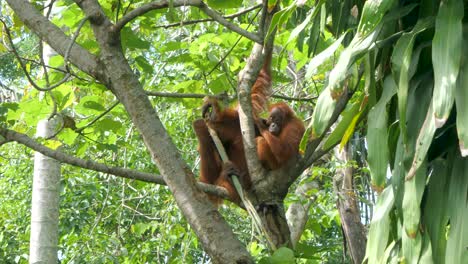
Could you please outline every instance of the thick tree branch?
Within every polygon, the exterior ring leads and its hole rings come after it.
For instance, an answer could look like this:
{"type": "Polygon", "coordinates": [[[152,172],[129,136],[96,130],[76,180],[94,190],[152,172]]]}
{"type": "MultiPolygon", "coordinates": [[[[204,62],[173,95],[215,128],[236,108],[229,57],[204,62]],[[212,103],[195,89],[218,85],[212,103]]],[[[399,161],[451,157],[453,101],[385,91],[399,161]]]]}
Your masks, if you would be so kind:
{"type": "MultiPolygon", "coordinates": [[[[64,163],[82,168],[113,175],[125,178],[163,185],[167,185],[162,176],[130,169],[110,166],[90,160],[85,160],[72,156],[60,151],[51,149],[38,143],[38,142],[24,134],[0,127],[0,134],[5,138],[5,142],[1,142],[4,143],[14,141],[42,154],[61,162],[64,163]]],[[[204,192],[221,197],[225,199],[229,199],[228,193],[224,188],[199,182],[197,185],[204,192]]]]}
{"type": "MultiPolygon", "coordinates": [[[[255,43],[250,56],[243,71],[240,74],[238,89],[238,93],[239,105],[238,109],[246,159],[251,177],[254,183],[263,179],[266,171],[259,161],[256,150],[255,129],[254,124],[251,96],[251,90],[262,67],[265,57],[272,52],[274,42],[274,38],[276,31],[273,31],[263,46],[258,43],[255,43]]],[[[265,11],[259,26],[260,29],[264,29],[270,27],[271,19],[277,10],[277,8],[270,12],[265,11]]],[[[266,32],[265,30],[261,30],[262,33],[266,32]]]]}
{"type": "Polygon", "coordinates": [[[76,43],[72,43],[73,41],[67,35],[40,13],[36,9],[31,3],[25,0],[7,0],[7,2],[14,11],[17,16],[36,34],[47,43],[59,54],[63,56],[67,55],[67,48],[71,47],[69,58],[69,61],[83,71],[90,75],[99,79],[103,76],[102,67],[99,66],[97,58],[86,50],[84,49],[76,43]]]}
{"type": "Polygon", "coordinates": [[[125,25],[135,18],[144,14],[150,11],[158,9],[167,8],[171,5],[174,7],[191,6],[199,8],[203,12],[214,20],[231,30],[245,37],[258,43],[263,43],[263,39],[259,36],[255,34],[243,29],[236,25],[230,22],[225,18],[217,12],[207,6],[203,1],[199,0],[163,0],[159,1],[154,1],[144,5],[128,13],[118,21],[115,25],[112,30],[115,32],[119,32],[125,25]]]}

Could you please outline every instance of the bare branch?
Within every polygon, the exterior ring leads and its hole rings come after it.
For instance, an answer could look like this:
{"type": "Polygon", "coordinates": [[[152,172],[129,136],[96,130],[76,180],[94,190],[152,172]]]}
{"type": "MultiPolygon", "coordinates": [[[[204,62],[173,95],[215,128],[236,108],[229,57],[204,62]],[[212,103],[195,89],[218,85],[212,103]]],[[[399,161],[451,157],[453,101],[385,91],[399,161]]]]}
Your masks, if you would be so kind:
{"type": "Polygon", "coordinates": [[[243,29],[236,25],[230,22],[225,18],[217,12],[207,6],[203,1],[199,0],[175,0],[171,1],[167,0],[162,0],[160,1],[154,1],[144,5],[130,12],[121,18],[114,26],[112,30],[115,32],[119,32],[125,25],[135,18],[144,14],[150,11],[160,9],[167,8],[171,5],[173,7],[191,6],[199,8],[202,11],[207,15],[227,28],[245,37],[258,43],[263,43],[263,39],[259,35],[255,34],[243,29]]]}
{"type": "MultiPolygon", "coordinates": [[[[0,127],[0,134],[6,139],[0,143],[5,143],[14,141],[43,154],[44,155],[64,163],[82,168],[104,173],[106,173],[125,178],[163,185],[167,185],[166,184],[162,176],[130,169],[110,166],[90,160],[86,160],[74,157],[58,150],[53,150],[38,143],[38,142],[24,134],[0,127]]],[[[198,187],[203,191],[207,193],[219,196],[225,199],[229,199],[228,193],[224,188],[208,184],[201,183],[197,183],[198,187]]]]}
{"type": "MultiPolygon", "coordinates": [[[[182,21],[170,24],[162,25],[154,27],[156,28],[167,28],[183,26],[195,24],[200,23],[215,21],[212,17],[207,19],[202,19],[192,20],[182,21]]],[[[258,4],[258,5],[251,7],[236,13],[230,15],[224,16],[223,17],[223,18],[228,19],[232,19],[240,16],[254,10],[259,8],[262,7],[262,4],[258,4]]]]}
{"type": "Polygon", "coordinates": [[[231,97],[226,94],[213,95],[209,94],[188,93],[181,93],[163,92],[145,91],[148,96],[160,97],[175,98],[194,98],[194,99],[198,98],[202,99],[205,97],[213,97],[222,100],[233,100],[234,98],[235,97],[231,97]]]}
{"type": "Polygon", "coordinates": [[[295,97],[291,97],[279,94],[273,94],[271,97],[282,99],[290,101],[314,101],[319,98],[317,97],[319,96],[307,97],[303,98],[295,97]]]}
{"type": "MultiPolygon", "coordinates": [[[[7,0],[8,5],[13,9],[15,13],[26,25],[30,29],[54,49],[58,53],[64,57],[67,49],[70,45],[72,40],[66,35],[59,28],[53,24],[45,17],[41,14],[36,9],[28,0],[7,0]]],[[[104,69],[98,65],[98,61],[95,56],[77,44],[74,44],[70,52],[70,62],[86,73],[102,81],[105,78],[98,78],[103,76],[104,69]]]]}

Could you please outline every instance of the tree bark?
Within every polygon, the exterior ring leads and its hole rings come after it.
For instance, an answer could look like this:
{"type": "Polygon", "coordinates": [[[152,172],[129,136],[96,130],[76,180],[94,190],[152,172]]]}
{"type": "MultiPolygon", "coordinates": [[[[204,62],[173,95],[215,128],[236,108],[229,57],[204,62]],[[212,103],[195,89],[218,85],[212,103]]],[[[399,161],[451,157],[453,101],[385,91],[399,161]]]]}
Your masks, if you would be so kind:
{"type": "MultiPolygon", "coordinates": [[[[59,162],[36,151],[35,155],[32,197],[31,220],[30,249],[29,263],[57,263],[59,210],[60,172],[61,167],[59,162]]],[[[52,120],[42,120],[38,123],[36,136],[46,138],[53,135],[57,124],[57,119],[52,120]]]]}
{"type": "MultiPolygon", "coordinates": [[[[343,169],[339,170],[337,174],[334,178],[334,187],[338,197],[337,204],[341,220],[348,251],[353,263],[362,263],[365,256],[366,244],[366,232],[364,226],[361,222],[360,211],[356,201],[356,196],[353,185],[353,169],[349,163],[343,169]]],[[[336,150],[337,156],[345,164],[351,160],[351,156],[349,146],[346,146],[340,154],[336,150]]]]}

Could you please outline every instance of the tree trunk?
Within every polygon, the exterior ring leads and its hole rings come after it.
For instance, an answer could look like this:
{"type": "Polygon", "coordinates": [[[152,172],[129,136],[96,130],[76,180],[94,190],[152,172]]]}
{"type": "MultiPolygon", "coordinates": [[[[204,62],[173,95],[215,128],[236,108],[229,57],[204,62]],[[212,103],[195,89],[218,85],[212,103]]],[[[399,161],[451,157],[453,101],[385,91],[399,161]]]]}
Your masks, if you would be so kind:
{"type": "MultiPolygon", "coordinates": [[[[31,221],[30,250],[29,263],[57,263],[58,235],[59,207],[60,173],[60,162],[36,152],[35,154],[33,184],[32,197],[31,221]]],[[[56,127],[56,120],[42,120],[38,123],[36,136],[47,138],[53,134],[56,127]]]]}
{"type": "MultiPolygon", "coordinates": [[[[362,263],[365,255],[366,245],[366,233],[360,218],[360,211],[357,205],[355,192],[353,186],[353,170],[349,164],[340,170],[333,180],[336,193],[338,194],[337,205],[341,220],[347,247],[353,263],[362,263]]],[[[344,164],[350,161],[350,151],[347,145],[341,153],[337,153],[337,157],[343,161],[344,164]]]]}

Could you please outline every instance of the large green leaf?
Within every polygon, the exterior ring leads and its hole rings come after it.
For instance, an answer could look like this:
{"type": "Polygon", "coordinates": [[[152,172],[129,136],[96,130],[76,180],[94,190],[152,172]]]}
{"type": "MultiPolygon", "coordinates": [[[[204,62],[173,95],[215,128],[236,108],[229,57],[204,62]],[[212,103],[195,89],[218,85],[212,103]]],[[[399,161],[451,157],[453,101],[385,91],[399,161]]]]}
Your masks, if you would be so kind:
{"type": "Polygon", "coordinates": [[[387,11],[391,8],[395,1],[393,0],[374,0],[372,1],[366,1],[363,8],[362,13],[361,19],[358,26],[358,32],[362,35],[366,35],[375,29],[380,22],[387,11]]]}
{"type": "Polygon", "coordinates": [[[207,0],[208,5],[214,8],[219,9],[236,8],[241,6],[242,4],[242,0],[231,0],[227,1],[223,0],[207,0]]]}
{"type": "Polygon", "coordinates": [[[434,89],[433,104],[435,119],[435,124],[437,128],[441,127],[446,121],[450,113],[454,100],[456,81],[459,71],[461,54],[462,40],[462,21],[464,8],[462,0],[450,0],[446,1],[442,1],[436,20],[435,33],[432,48],[432,59],[433,63],[435,84],[434,89]]]}
{"type": "Polygon", "coordinates": [[[328,88],[323,90],[318,99],[316,108],[315,108],[311,122],[309,126],[310,126],[312,130],[311,137],[312,139],[320,137],[324,133],[327,126],[335,108],[336,102],[331,96],[328,88]]]}
{"type": "Polygon", "coordinates": [[[429,148],[436,129],[434,117],[433,112],[433,106],[431,102],[423,125],[419,133],[416,143],[416,148],[414,157],[412,162],[411,167],[406,178],[408,180],[412,178],[415,174],[417,170],[423,162],[426,156],[427,152],[429,148]]]}
{"type": "Polygon", "coordinates": [[[371,221],[367,244],[366,249],[366,257],[368,261],[367,263],[381,263],[381,261],[385,255],[384,253],[386,249],[391,225],[390,224],[390,213],[393,207],[394,201],[393,190],[391,186],[385,188],[378,198],[374,214],[371,221]]]}
{"type": "Polygon", "coordinates": [[[380,27],[367,36],[364,36],[357,34],[355,36],[348,47],[342,52],[336,65],[330,73],[329,81],[327,87],[330,91],[332,98],[336,100],[342,94],[344,87],[343,83],[350,74],[348,71],[352,64],[355,62],[359,55],[361,55],[369,49],[379,34],[380,30],[379,31],[380,27]]]}
{"type": "Polygon", "coordinates": [[[429,234],[432,246],[432,254],[434,258],[434,263],[443,263],[443,259],[445,255],[446,241],[446,226],[448,222],[447,210],[446,206],[447,202],[447,196],[448,190],[446,180],[448,177],[448,168],[446,160],[437,160],[432,163],[432,171],[430,179],[429,178],[428,188],[426,192],[426,197],[423,209],[424,214],[422,220],[427,229],[427,233],[429,234]]]}
{"type": "Polygon", "coordinates": [[[347,33],[343,33],[341,37],[336,40],[333,44],[328,47],[319,54],[313,57],[309,63],[307,67],[306,79],[307,78],[313,77],[312,76],[316,69],[331,57],[332,57],[335,52],[340,46],[343,40],[347,33]]]}
{"type": "Polygon", "coordinates": [[[411,64],[414,41],[417,34],[423,31],[432,25],[432,18],[426,18],[419,21],[411,32],[403,34],[396,44],[391,59],[393,65],[392,69],[396,80],[398,84],[398,105],[400,121],[399,122],[404,144],[406,144],[406,113],[408,90],[409,81],[411,77],[410,74],[410,66],[411,64]]]}
{"type": "Polygon", "coordinates": [[[455,159],[451,174],[449,185],[448,199],[447,204],[448,214],[450,218],[450,225],[446,249],[445,259],[445,263],[468,263],[468,251],[466,247],[468,244],[468,187],[468,159],[460,157],[458,151],[456,150],[455,159]]]}
{"type": "MultiPolygon", "coordinates": [[[[466,58],[463,64],[461,67],[457,82],[457,87],[455,91],[455,97],[457,114],[457,118],[456,122],[457,126],[457,130],[459,141],[459,146],[461,155],[465,157],[468,156],[468,62],[466,58]]],[[[463,48],[465,57],[468,51],[468,34],[468,27],[465,27],[465,38],[463,48]]]]}
{"type": "Polygon", "coordinates": [[[417,232],[417,236],[413,238],[409,237],[406,232],[402,232],[402,254],[404,258],[403,263],[412,263],[417,264],[419,259],[419,256],[421,251],[422,243],[421,234],[417,232]]]}
{"type": "Polygon", "coordinates": [[[420,209],[420,205],[422,197],[426,184],[426,168],[423,164],[418,170],[415,176],[410,180],[405,182],[404,189],[404,193],[402,205],[403,209],[403,225],[407,235],[410,239],[414,239],[418,233],[421,212],[420,209]]]}
{"type": "Polygon", "coordinates": [[[371,174],[372,186],[378,190],[382,190],[385,186],[388,162],[389,156],[387,142],[387,115],[388,117],[386,106],[387,104],[396,92],[397,88],[395,82],[391,77],[387,77],[384,82],[384,88],[382,96],[375,106],[369,111],[368,120],[367,136],[366,136],[368,144],[368,161],[371,174]]]}

